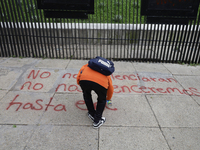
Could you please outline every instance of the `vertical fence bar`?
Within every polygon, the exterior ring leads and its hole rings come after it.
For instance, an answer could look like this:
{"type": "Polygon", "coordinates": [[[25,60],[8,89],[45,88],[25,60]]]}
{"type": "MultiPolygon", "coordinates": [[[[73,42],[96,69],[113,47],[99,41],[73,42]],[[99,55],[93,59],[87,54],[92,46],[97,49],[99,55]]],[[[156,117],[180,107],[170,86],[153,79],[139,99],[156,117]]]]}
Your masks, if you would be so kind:
{"type": "MultiPolygon", "coordinates": [[[[10,26],[10,30],[8,26],[7,25],[7,29],[11,32],[7,32],[11,34],[7,35],[10,37],[8,38],[11,39],[10,36],[14,38],[13,39],[14,44],[15,46],[15,42],[14,41],[16,40],[17,41],[18,51],[19,53],[20,48],[20,44],[18,42],[17,37],[19,29],[18,31],[16,27],[15,28],[16,23],[15,25],[15,19],[13,15],[14,12],[12,10],[12,5],[10,1],[7,2],[9,3],[5,2],[6,9],[9,17],[8,21],[9,19],[10,26]],[[12,27],[14,28],[15,33],[13,36],[12,27]],[[10,11],[10,16],[9,14],[10,11]]],[[[13,56],[14,52],[13,53],[12,41],[10,40],[11,50],[8,51],[8,56],[13,56]]]]}
{"type": "Polygon", "coordinates": [[[153,46],[155,41],[154,42],[155,38],[155,34],[156,24],[154,24],[152,25],[151,23],[151,27],[150,31],[151,30],[150,34],[152,35],[153,34],[153,36],[151,37],[152,36],[148,37],[151,39],[148,41],[151,41],[151,47],[150,45],[151,49],[149,60],[150,59],[151,60],[153,60],[154,54],[153,53],[157,52],[155,51],[155,47],[153,46]],[[153,25],[154,29],[152,27],[153,25]],[[153,33],[151,32],[153,31],[153,33]]]}
{"type": "MultiPolygon", "coordinates": [[[[131,27],[131,23],[130,19],[131,13],[131,7],[130,3],[131,5],[131,0],[128,0],[129,3],[126,4],[129,6],[127,10],[128,12],[128,16],[127,20],[128,24],[128,34],[127,32],[128,36],[127,34],[128,38],[126,39],[127,43],[126,46],[127,44],[127,55],[130,59],[131,61],[131,56],[132,48],[131,50],[130,45],[131,41],[130,43],[131,32],[132,34],[134,29],[132,25],[132,30],[131,27]]],[[[134,21],[134,17],[133,15],[133,19],[134,21]]]]}
{"type": "Polygon", "coordinates": [[[182,49],[181,49],[184,42],[183,43],[184,39],[184,33],[185,35],[184,30],[186,26],[187,25],[181,25],[180,33],[181,31],[180,36],[180,41],[177,47],[178,51],[178,54],[176,59],[178,63],[179,61],[179,63],[183,61],[181,59],[182,55],[181,57],[182,53],[182,49]]]}
{"type": "MultiPolygon", "coordinates": [[[[69,56],[67,43],[67,39],[70,39],[68,38],[70,37],[67,38],[66,25],[66,19],[62,19],[63,27],[62,35],[61,35],[63,39],[62,41],[63,41],[62,45],[63,49],[63,55],[64,59],[67,59],[69,56]],[[66,50],[66,52],[64,51],[66,50]],[[65,50],[64,49],[65,47],[65,50]]],[[[69,48],[70,46],[70,41],[69,43],[69,48]]],[[[70,47],[69,50],[70,52],[70,47]]]]}
{"type": "Polygon", "coordinates": [[[197,40],[197,42],[195,47],[196,53],[197,54],[193,56],[194,63],[198,63],[196,64],[200,63],[200,59],[198,58],[200,58],[199,53],[200,55],[200,41],[199,43],[200,39],[200,25],[199,27],[200,23],[200,13],[199,11],[197,22],[197,28],[198,26],[197,31],[198,33],[197,38],[196,42],[197,40]],[[196,60],[194,57],[196,56],[196,60]]]}
{"type": "Polygon", "coordinates": [[[32,29],[32,35],[29,36],[31,36],[33,41],[34,49],[32,56],[33,57],[38,57],[37,50],[37,46],[36,48],[37,45],[35,39],[35,35],[33,23],[30,9],[31,5],[31,3],[30,5],[28,0],[27,3],[29,13],[29,17],[31,25],[32,26],[28,28],[32,29]]]}
{"type": "Polygon", "coordinates": [[[119,44],[120,40],[119,42],[120,38],[120,32],[119,34],[120,28],[120,23],[119,25],[120,21],[120,16],[119,11],[120,5],[119,0],[117,0],[119,1],[115,4],[117,8],[118,5],[118,11],[117,9],[118,15],[116,17],[117,19],[117,23],[118,21],[117,26],[117,46],[116,44],[117,48],[117,58],[119,58],[119,50],[120,42],[119,44]]]}
{"type": "MultiPolygon", "coordinates": [[[[21,35],[19,36],[22,36],[24,43],[23,42],[24,48],[24,55],[22,55],[26,57],[29,56],[30,57],[29,49],[26,50],[27,47],[25,46],[28,45],[29,41],[28,43],[28,38],[27,29],[25,23],[26,22],[24,16],[23,10],[22,9],[22,5],[20,5],[24,2],[20,1],[19,1],[17,2],[21,4],[17,4],[20,6],[20,9],[17,9],[18,14],[19,18],[19,20],[21,28],[21,35]],[[24,23],[24,27],[23,25],[24,23]],[[22,11],[19,11],[20,10],[22,11]]],[[[16,13],[16,10],[15,11],[16,13]]]]}
{"type": "Polygon", "coordinates": [[[46,57],[51,58],[53,58],[51,56],[50,45],[49,41],[51,40],[51,36],[49,39],[49,32],[52,32],[50,30],[50,26],[51,26],[49,22],[47,26],[47,21],[48,20],[44,19],[45,26],[46,30],[45,29],[46,33],[47,34],[43,34],[45,35],[44,39],[44,43],[46,47],[46,44],[48,44],[48,48],[47,46],[48,52],[46,49],[46,57]],[[46,36],[46,41],[45,39],[46,36]],[[47,43],[46,42],[47,40],[47,43]]]}
{"type": "Polygon", "coordinates": [[[85,59],[88,55],[87,51],[85,47],[85,45],[86,45],[88,44],[84,42],[87,42],[86,37],[87,39],[87,24],[83,24],[83,20],[81,20],[82,28],[81,38],[82,40],[81,41],[83,44],[82,48],[83,46],[83,51],[82,49],[83,53],[83,59],[85,59]]]}
{"type": "MultiPolygon", "coordinates": [[[[117,57],[117,55],[115,55],[116,51],[115,53],[115,49],[116,43],[115,44],[116,40],[115,38],[116,36],[115,37],[116,31],[116,22],[114,25],[114,50],[113,48],[114,53],[114,54],[113,54],[116,59],[117,57]]],[[[116,17],[115,13],[116,15],[116,7],[115,3],[116,5],[116,0],[114,0],[114,18],[116,17]]]]}
{"type": "Polygon", "coordinates": [[[104,7],[103,8],[103,22],[102,20],[103,24],[103,37],[102,35],[103,39],[103,47],[102,54],[103,52],[102,56],[106,58],[107,58],[106,53],[107,49],[106,51],[105,46],[107,43],[106,44],[106,39],[105,32],[109,30],[105,28],[105,19],[104,21],[105,15],[105,8],[104,10],[105,5],[105,1],[103,0],[104,7]]]}
{"type": "Polygon", "coordinates": [[[152,39],[152,42],[151,41],[151,40],[152,26],[154,25],[150,24],[149,25],[146,32],[149,33],[149,38],[146,39],[148,47],[147,54],[146,55],[147,59],[149,59],[150,61],[151,57],[152,49],[152,45],[150,46],[150,42],[151,43],[154,41],[152,39]],[[149,51],[149,50],[151,47],[151,51],[150,53],[149,51]],[[149,57],[149,52],[150,54],[150,55],[149,57]],[[149,28],[150,25],[150,30],[149,28]],[[149,31],[148,32],[148,30],[149,30],[149,31]]]}
{"type": "MultiPolygon", "coordinates": [[[[107,1],[107,8],[106,6],[107,12],[107,57],[111,59],[111,55],[109,55],[109,44],[111,44],[110,41],[109,34],[110,30],[108,26],[109,25],[108,14],[108,9],[109,11],[108,7],[109,9],[109,4],[108,0],[107,1]]],[[[111,50],[110,49],[110,51],[111,51],[111,50]]]]}
{"type": "Polygon", "coordinates": [[[52,19],[53,31],[53,37],[54,43],[53,52],[55,53],[55,57],[53,58],[57,58],[57,48],[56,37],[55,24],[56,19],[52,19]]]}
{"type": "MultiPolygon", "coordinates": [[[[132,26],[133,24],[132,28],[131,35],[129,35],[129,43],[132,45],[129,45],[130,49],[129,47],[130,51],[130,55],[133,55],[131,56],[129,57],[133,59],[131,60],[136,60],[133,58],[137,58],[134,56],[138,56],[136,54],[137,50],[136,52],[136,44],[139,45],[139,39],[137,42],[137,38],[138,30],[137,31],[138,26],[137,17],[135,19],[135,6],[136,0],[133,1],[133,5],[132,9],[133,7],[132,14],[133,12],[133,17],[132,26]],[[134,29],[134,25],[136,25],[136,30],[134,29]],[[133,45],[134,43],[134,47],[133,49],[133,45]],[[136,24],[135,22],[136,19],[136,24]]],[[[130,21],[131,11],[131,4],[132,6],[131,0],[129,0],[129,23],[131,26],[131,19],[130,21]]],[[[129,29],[130,31],[130,26],[129,29]]]]}
{"type": "Polygon", "coordinates": [[[92,51],[91,44],[92,46],[91,41],[92,43],[91,36],[92,31],[91,22],[91,16],[92,16],[94,15],[89,15],[89,21],[88,19],[89,23],[88,21],[89,25],[89,30],[87,31],[88,33],[88,39],[89,37],[87,44],[87,46],[86,47],[89,52],[89,56],[86,57],[88,58],[92,58],[92,54],[91,56],[92,51]]]}
{"type": "MultiPolygon", "coordinates": [[[[6,49],[6,47],[5,44],[6,46],[4,38],[5,34],[3,32],[3,28],[2,30],[3,26],[2,24],[5,22],[1,23],[0,24],[0,36],[1,34],[0,42],[0,57],[5,57],[5,52],[4,52],[6,49]]],[[[0,14],[0,17],[2,17],[2,14],[0,14]]],[[[1,7],[0,6],[0,8],[1,8],[1,7]]]]}
{"type": "MultiPolygon", "coordinates": [[[[23,34],[23,29],[22,24],[21,27],[19,25],[19,24],[22,21],[20,20],[20,22],[19,21],[18,23],[17,11],[16,13],[15,6],[17,6],[17,3],[13,3],[15,2],[12,0],[11,4],[12,3],[11,5],[10,3],[11,12],[13,12],[12,16],[13,20],[16,20],[14,21],[13,21],[13,25],[17,27],[16,28],[18,32],[17,33],[19,34],[16,35],[16,39],[20,39],[18,40],[21,46],[20,47],[20,51],[19,49],[20,53],[20,56],[23,57],[24,57],[23,51],[24,52],[25,51],[22,40],[22,36],[24,39],[24,36],[20,34],[23,34]],[[20,27],[21,28],[21,31],[20,33],[20,27]]],[[[18,17],[20,18],[20,16],[18,17]]]]}
{"type": "MultiPolygon", "coordinates": [[[[139,37],[137,51],[137,58],[136,59],[140,62],[141,62],[142,48],[142,46],[141,46],[143,42],[143,39],[139,39],[144,36],[141,36],[141,32],[145,31],[144,30],[145,26],[146,23],[144,21],[143,27],[143,31],[142,30],[141,17],[142,16],[138,17],[139,15],[138,10],[138,6],[137,8],[136,11],[137,9],[136,13],[137,17],[136,16],[137,23],[136,24],[140,23],[139,24],[139,37]],[[139,55],[139,51],[140,53],[140,58],[139,55]]],[[[137,0],[137,4],[140,2],[137,0]]]]}
{"type": "MultiPolygon", "coordinates": [[[[199,42],[196,46],[197,53],[195,61],[198,65],[200,62],[200,46],[199,42]]],[[[197,39],[197,41],[200,41],[200,32],[197,39]]]]}
{"type": "MultiPolygon", "coordinates": [[[[72,24],[72,21],[71,23],[73,26],[74,24],[74,35],[76,47],[74,51],[74,54],[77,56],[74,58],[78,59],[78,55],[77,57],[78,53],[78,49],[82,47],[78,47],[77,44],[78,44],[77,33],[76,23],[72,24]]],[[[74,21],[75,23],[75,18],[74,21]]]]}
{"type": "Polygon", "coordinates": [[[26,57],[27,56],[25,52],[26,51],[25,42],[24,32],[23,30],[22,21],[20,16],[19,9],[15,9],[15,7],[19,7],[17,6],[22,4],[18,1],[19,2],[15,1],[15,4],[13,0],[12,1],[11,3],[13,4],[10,6],[14,7],[12,9],[14,13],[13,20],[15,16],[15,18],[16,22],[13,21],[13,23],[17,26],[18,30],[18,36],[21,46],[21,50],[20,48],[21,54],[22,57],[26,57]],[[21,31],[20,33],[20,29],[21,27],[21,31]],[[18,13],[18,17],[17,15],[18,13]],[[24,40],[24,44],[23,42],[24,40]]]}
{"type": "Polygon", "coordinates": [[[78,28],[76,29],[78,34],[77,37],[78,35],[78,42],[79,46],[77,50],[75,51],[79,51],[79,53],[75,52],[81,56],[76,55],[79,56],[76,58],[81,59],[82,57],[82,52],[81,54],[82,47],[81,43],[80,30],[80,24],[78,19],[78,28]]]}
{"type": "Polygon", "coordinates": [[[158,62],[158,56],[159,50],[157,50],[157,42],[159,41],[158,38],[160,29],[159,28],[159,24],[157,25],[156,34],[156,38],[154,46],[154,50],[155,50],[153,59],[154,59],[155,62],[158,62]],[[157,56],[156,54],[157,52],[157,56]]]}
{"type": "MultiPolygon", "coordinates": [[[[100,56],[104,57],[103,56],[102,51],[102,32],[103,34],[102,29],[102,22],[101,24],[102,20],[101,21],[102,14],[100,9],[100,17],[99,15],[100,19],[100,32],[99,36],[100,42],[100,56]]],[[[100,3],[102,2],[99,0],[99,4],[100,3]]],[[[97,7],[98,7],[98,6],[97,5],[97,7]]]]}
{"type": "Polygon", "coordinates": [[[163,59],[164,57],[164,62],[168,62],[167,59],[167,57],[169,49],[170,43],[170,39],[168,43],[168,39],[169,37],[171,24],[167,24],[168,26],[168,28],[166,38],[166,42],[164,54],[163,59]],[[167,47],[168,45],[168,49],[167,51],[167,47]]]}
{"type": "MultiPolygon", "coordinates": [[[[169,58],[171,45],[172,40],[173,36],[174,26],[174,24],[170,24],[170,25],[172,29],[171,30],[169,26],[168,32],[169,36],[168,49],[166,55],[166,62],[170,62],[170,60],[169,59],[171,58],[169,58]]],[[[167,37],[167,39],[168,39],[168,38],[167,37]]]]}
{"type": "Polygon", "coordinates": [[[112,14],[113,10],[112,5],[113,7],[112,1],[110,1],[111,12],[111,16],[110,19],[111,25],[110,38],[110,57],[113,58],[114,58],[114,54],[113,56],[112,50],[113,38],[112,39],[113,33],[112,27],[113,25],[112,20],[113,12],[112,14]]]}
{"type": "Polygon", "coordinates": [[[61,19],[60,21],[60,18],[56,20],[56,30],[55,28],[56,32],[55,34],[57,39],[57,43],[56,46],[57,44],[56,54],[57,54],[56,58],[61,58],[61,52],[60,54],[61,49],[60,44],[60,37],[61,39],[59,32],[60,29],[58,29],[58,21],[60,24],[61,19]],[[57,33],[57,34],[56,35],[56,33],[57,33]]]}
{"type": "MultiPolygon", "coordinates": [[[[64,37],[63,33],[64,35],[63,24],[63,19],[60,19],[61,29],[61,36],[62,50],[62,58],[61,56],[59,57],[63,59],[66,58],[66,54],[65,56],[66,53],[64,53],[65,48],[64,47],[64,37]]],[[[67,48],[66,51],[67,52],[67,48]]]]}
{"type": "Polygon", "coordinates": [[[188,39],[189,41],[188,40],[189,44],[186,56],[186,61],[189,63],[191,63],[191,57],[194,52],[193,45],[194,42],[195,44],[195,37],[197,36],[193,36],[197,34],[194,34],[198,32],[194,32],[198,30],[197,29],[195,25],[196,24],[196,20],[193,25],[192,20],[191,22],[192,30],[190,30],[190,34],[189,37],[191,38],[188,39]]]}
{"type": "Polygon", "coordinates": [[[25,0],[23,0],[24,7],[25,13],[22,14],[26,17],[24,17],[24,22],[25,30],[28,29],[28,34],[26,31],[27,35],[27,41],[30,41],[26,44],[28,45],[27,49],[28,47],[29,57],[33,56],[31,57],[33,57],[35,47],[36,46],[32,43],[33,40],[31,38],[31,28],[29,22],[27,12],[28,14],[29,10],[27,6],[26,5],[25,0]],[[30,50],[29,49],[29,45],[30,43],[31,50],[30,50]],[[32,52],[32,53],[31,55],[30,51],[32,52]],[[33,44],[34,45],[34,49],[33,46],[33,44]]]}
{"type": "MultiPolygon", "coordinates": [[[[126,0],[126,4],[125,8],[126,6],[125,13],[125,17],[126,15],[125,20],[125,34],[123,44],[124,42],[124,55],[127,60],[128,60],[128,54],[127,41],[127,25],[128,27],[127,18],[127,14],[128,16],[127,11],[128,9],[127,4],[127,0],[126,0]]],[[[129,23],[129,25],[130,25],[130,24],[129,23]]]]}
{"type": "Polygon", "coordinates": [[[35,34],[37,34],[33,36],[36,37],[36,42],[37,48],[36,53],[37,51],[36,56],[37,57],[41,57],[40,48],[39,44],[38,35],[37,27],[36,18],[34,10],[34,8],[36,8],[34,4],[33,5],[33,0],[31,0],[30,3],[30,7],[32,10],[33,17],[32,15],[32,17],[34,22],[35,30],[35,34]]]}
{"type": "Polygon", "coordinates": [[[30,51],[28,47],[29,47],[28,35],[27,31],[27,27],[25,19],[22,5],[24,3],[22,1],[18,1],[20,2],[20,10],[18,10],[18,13],[21,25],[21,29],[23,38],[25,38],[24,43],[25,52],[23,53],[25,53],[25,57],[28,57],[26,56],[30,57],[30,51]],[[22,28],[23,25],[23,30],[22,28]],[[21,20],[22,18],[22,22],[21,20]]]}
{"type": "Polygon", "coordinates": [[[193,56],[191,52],[189,58],[190,63],[195,63],[194,57],[197,50],[195,48],[195,42],[197,46],[198,44],[198,39],[197,41],[198,35],[199,31],[198,33],[199,28],[198,30],[198,25],[195,24],[199,24],[195,21],[195,23],[193,25],[193,30],[194,28],[193,32],[195,33],[194,38],[193,40],[191,49],[193,50],[193,56]]]}
{"type": "MultiPolygon", "coordinates": [[[[47,30],[47,24],[45,21],[45,26],[44,28],[44,24],[42,11],[40,8],[39,13],[38,12],[39,11],[36,11],[37,13],[38,19],[39,17],[42,25],[42,29],[40,29],[40,33],[41,31],[43,36],[41,38],[41,33],[40,36],[40,40],[42,45],[42,49],[43,49],[43,46],[44,48],[44,50],[42,50],[42,51],[43,58],[48,57],[49,56],[47,52],[47,47],[46,40],[48,44],[49,47],[49,42],[47,34],[48,34],[47,32],[48,28],[47,30]],[[45,30],[46,31],[46,35],[45,32],[45,30]],[[40,18],[39,16],[40,14],[40,18]],[[45,50],[45,52],[43,51],[45,50]],[[45,29],[46,27],[46,30],[45,29]]],[[[35,3],[36,5],[36,0],[35,3]]],[[[37,23],[39,24],[40,22],[37,23]]],[[[39,21],[39,19],[37,20],[39,21]]]]}
{"type": "Polygon", "coordinates": [[[171,34],[172,42],[172,43],[170,47],[172,48],[170,48],[171,50],[169,56],[169,62],[171,63],[173,61],[172,56],[174,50],[175,52],[174,47],[174,43],[176,39],[177,31],[177,25],[173,24],[173,28],[175,25],[175,30],[172,30],[171,34]]]}
{"type": "Polygon", "coordinates": [[[164,32],[162,29],[163,34],[162,38],[162,42],[160,50],[161,51],[160,54],[160,62],[162,62],[163,64],[164,60],[164,52],[165,54],[164,45],[165,38],[166,34],[167,26],[165,23],[164,28],[164,32]]]}
{"type": "Polygon", "coordinates": [[[54,51],[53,40],[54,40],[53,37],[52,33],[53,29],[52,29],[54,22],[52,20],[54,19],[48,19],[49,21],[49,26],[50,28],[49,29],[51,42],[51,54],[52,58],[55,58],[54,53],[55,49],[54,51]]]}
{"type": "Polygon", "coordinates": [[[73,36],[73,30],[71,26],[71,31],[69,25],[69,21],[67,18],[67,22],[68,23],[63,24],[65,25],[64,29],[65,28],[66,31],[66,24],[67,24],[67,33],[65,32],[67,36],[68,33],[68,37],[66,38],[68,38],[69,46],[69,53],[67,53],[67,55],[68,57],[66,58],[72,58],[74,54],[74,48],[72,34],[73,36]],[[71,44],[70,39],[72,41],[72,45],[73,49],[72,47],[73,52],[71,52],[71,46],[70,42],[71,44]],[[71,32],[72,33],[69,32],[70,30],[71,32]]]}
{"type": "MultiPolygon", "coordinates": [[[[42,15],[39,16],[39,12],[38,14],[39,9],[38,11],[36,5],[37,4],[36,0],[33,1],[35,5],[34,4],[36,11],[36,15],[35,13],[33,14],[34,16],[35,21],[38,26],[37,28],[37,32],[39,29],[39,37],[36,37],[39,39],[38,42],[38,47],[40,44],[40,49],[38,49],[40,56],[41,57],[45,58],[44,57],[44,47],[46,52],[46,46],[43,46],[43,44],[46,45],[42,42],[42,38],[45,39],[44,34],[44,29],[45,28],[41,29],[40,25],[42,22],[42,26],[43,28],[43,24],[42,15]],[[43,37],[42,35],[43,32],[43,37]],[[39,41],[40,40],[40,43],[39,41]]],[[[34,10],[33,11],[34,13],[34,10]]],[[[41,13],[41,10],[40,11],[41,13]]]]}
{"type": "MultiPolygon", "coordinates": [[[[8,21],[6,17],[5,18],[6,26],[3,27],[7,28],[7,34],[8,34],[6,38],[7,40],[8,49],[7,50],[6,56],[9,57],[11,56],[11,52],[13,56],[15,53],[17,57],[18,56],[16,50],[17,50],[15,42],[15,39],[17,44],[18,50],[20,49],[19,47],[18,40],[16,40],[15,37],[17,35],[17,31],[15,30],[17,30],[14,25],[14,22],[13,24],[11,19],[14,19],[9,17],[12,17],[9,12],[11,11],[8,8],[7,2],[4,3],[5,5],[5,7],[3,6],[3,1],[2,3],[2,9],[5,14],[6,10],[7,10],[8,17],[8,21]],[[12,31],[12,27],[14,27],[14,33],[15,35],[13,35],[11,29],[12,31]],[[9,25],[8,23],[9,21],[9,25]],[[8,40],[9,38],[9,42],[8,40]],[[10,42],[10,46],[9,44],[10,42]],[[14,44],[14,48],[13,46],[14,44]],[[11,47],[11,51],[10,49],[11,47]],[[13,51],[14,49],[14,53],[13,51]]],[[[18,52],[19,55],[19,51],[18,52]]]]}
{"type": "Polygon", "coordinates": [[[188,25],[184,25],[185,28],[183,30],[185,29],[183,36],[183,40],[182,44],[181,49],[180,62],[184,62],[184,59],[185,53],[183,49],[185,44],[186,44],[187,40],[186,42],[186,37],[188,29],[188,25]]]}
{"type": "MultiPolygon", "coordinates": [[[[7,20],[6,17],[6,13],[3,9],[3,2],[1,1],[0,9],[3,10],[3,13],[1,13],[2,22],[0,26],[1,26],[0,31],[1,29],[2,40],[1,41],[2,45],[1,54],[2,57],[6,57],[7,56],[6,51],[10,50],[9,49],[9,43],[7,37],[7,33],[5,33],[9,31],[6,30],[5,23],[6,21],[3,20],[7,20]],[[5,16],[3,19],[3,14],[5,16]],[[4,27],[4,31],[3,29],[4,27]]],[[[8,30],[8,27],[7,28],[8,30]]]]}
{"type": "Polygon", "coordinates": [[[187,48],[190,35],[192,25],[191,22],[189,26],[188,24],[189,30],[185,31],[188,32],[186,38],[185,44],[184,53],[183,59],[186,64],[187,62],[186,58],[187,54],[187,48]]]}
{"type": "Polygon", "coordinates": [[[159,35],[159,39],[158,37],[159,41],[157,47],[158,51],[157,49],[157,61],[155,62],[161,62],[161,52],[160,47],[161,43],[162,31],[163,24],[159,24],[158,27],[159,25],[159,31],[158,29],[159,35]],[[160,29],[160,27],[161,27],[161,28],[160,29]]]}
{"type": "Polygon", "coordinates": [[[177,35],[175,39],[174,37],[175,45],[173,49],[172,48],[173,54],[173,56],[171,62],[173,63],[177,62],[177,57],[175,56],[178,56],[179,50],[177,48],[178,43],[179,39],[180,32],[181,26],[182,25],[176,25],[178,26],[178,30],[176,27],[177,35]]]}
{"type": "Polygon", "coordinates": [[[73,31],[72,34],[74,40],[73,44],[75,44],[75,49],[73,46],[73,56],[76,60],[77,59],[76,54],[77,56],[77,48],[78,50],[77,43],[77,35],[76,37],[77,33],[75,20],[74,18],[74,22],[73,24],[71,19],[71,30],[73,31]]]}

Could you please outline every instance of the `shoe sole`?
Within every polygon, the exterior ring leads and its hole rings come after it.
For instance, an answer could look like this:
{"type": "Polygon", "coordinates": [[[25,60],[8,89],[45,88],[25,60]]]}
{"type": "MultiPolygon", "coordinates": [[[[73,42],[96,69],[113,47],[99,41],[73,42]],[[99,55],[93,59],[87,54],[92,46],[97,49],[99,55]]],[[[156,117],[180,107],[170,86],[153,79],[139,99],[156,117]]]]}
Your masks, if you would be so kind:
{"type": "Polygon", "coordinates": [[[103,123],[96,127],[93,125],[93,127],[94,129],[98,129],[100,127],[105,123],[106,119],[103,121],[103,123]]]}

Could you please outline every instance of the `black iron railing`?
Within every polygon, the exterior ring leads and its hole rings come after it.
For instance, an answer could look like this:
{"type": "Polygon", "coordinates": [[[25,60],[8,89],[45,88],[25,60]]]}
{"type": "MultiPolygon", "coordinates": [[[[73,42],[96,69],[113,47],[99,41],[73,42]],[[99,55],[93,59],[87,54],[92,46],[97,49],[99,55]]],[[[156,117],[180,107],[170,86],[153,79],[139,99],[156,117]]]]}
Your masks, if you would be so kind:
{"type": "Polygon", "coordinates": [[[88,19],[75,19],[53,18],[45,18],[43,9],[37,9],[37,0],[0,0],[0,57],[38,57],[47,58],[88,59],[99,55],[106,58],[117,60],[137,61],[166,62],[176,63],[180,62],[189,63],[200,63],[200,15],[199,8],[196,18],[189,20],[187,24],[169,23],[147,23],[147,17],[141,15],[141,0],[96,0],[94,3],[94,14],[88,14],[88,19]]]}

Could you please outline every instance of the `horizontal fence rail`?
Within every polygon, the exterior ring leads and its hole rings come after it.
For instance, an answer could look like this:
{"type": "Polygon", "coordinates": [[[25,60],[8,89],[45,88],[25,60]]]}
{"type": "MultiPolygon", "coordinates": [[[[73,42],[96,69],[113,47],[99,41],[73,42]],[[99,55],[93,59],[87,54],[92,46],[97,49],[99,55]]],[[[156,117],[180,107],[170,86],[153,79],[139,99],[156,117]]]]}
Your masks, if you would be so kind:
{"type": "Polygon", "coordinates": [[[53,19],[45,18],[44,15],[43,10],[37,8],[36,0],[6,0],[0,2],[0,57],[26,57],[47,58],[88,59],[100,56],[110,59],[117,60],[152,62],[189,63],[200,63],[200,19],[199,15],[200,13],[198,10],[197,18],[189,22],[185,25],[175,24],[146,24],[146,17],[140,15],[141,6],[139,0],[97,0],[94,5],[95,9],[94,14],[88,15],[88,19],[84,20],[78,19],[53,19]]]}

